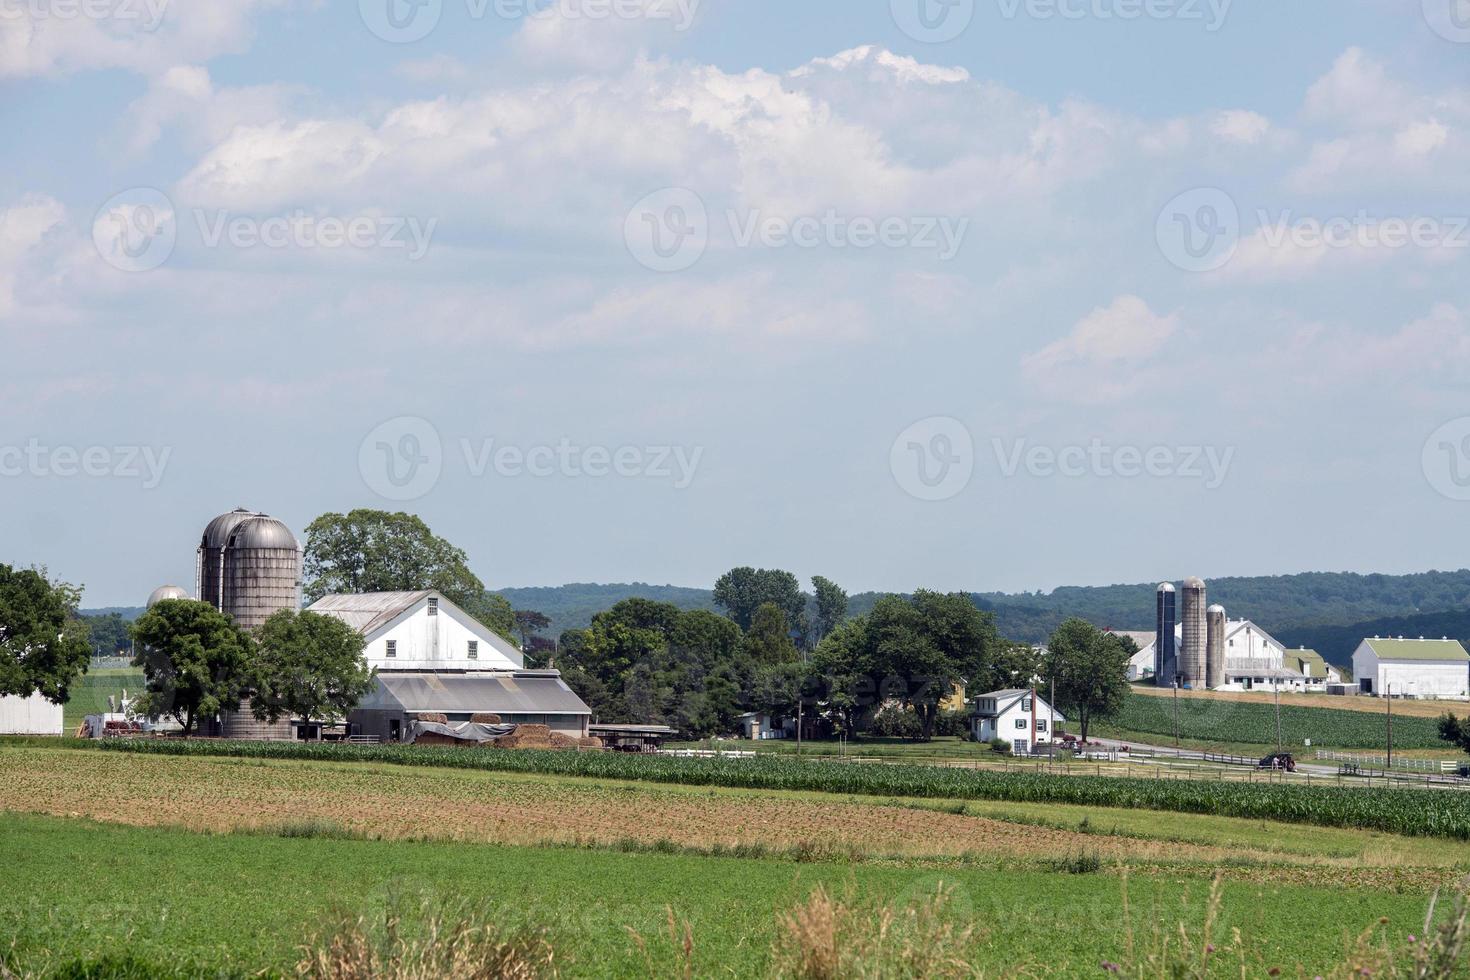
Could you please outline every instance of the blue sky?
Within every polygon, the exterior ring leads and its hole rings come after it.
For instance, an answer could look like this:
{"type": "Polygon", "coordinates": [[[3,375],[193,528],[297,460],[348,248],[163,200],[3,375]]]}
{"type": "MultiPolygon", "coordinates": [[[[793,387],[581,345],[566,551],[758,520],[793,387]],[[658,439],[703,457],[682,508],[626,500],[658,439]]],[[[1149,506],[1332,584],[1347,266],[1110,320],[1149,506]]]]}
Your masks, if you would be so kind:
{"type": "Polygon", "coordinates": [[[1048,589],[1058,585],[1313,570],[1406,571],[1463,566],[1470,521],[1470,0],[956,0],[544,0],[522,17],[511,0],[89,0],[0,0],[0,561],[39,564],[86,586],[88,605],[135,604],[165,580],[192,586],[194,543],[209,517],[241,504],[281,516],[299,532],[318,513],[361,506],[411,509],[464,549],[494,586],[640,580],[703,586],[733,564],[775,565],[861,589],[1048,589]],[[389,3],[414,40],[384,40],[389,3]]]}

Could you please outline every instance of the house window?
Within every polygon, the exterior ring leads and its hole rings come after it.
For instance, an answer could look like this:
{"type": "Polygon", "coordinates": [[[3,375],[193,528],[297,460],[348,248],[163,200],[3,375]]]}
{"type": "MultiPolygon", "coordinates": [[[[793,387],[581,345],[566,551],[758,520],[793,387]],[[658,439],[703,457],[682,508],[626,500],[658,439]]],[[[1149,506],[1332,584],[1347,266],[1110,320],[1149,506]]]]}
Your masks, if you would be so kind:
{"type": "Polygon", "coordinates": [[[397,645],[396,640],[388,640],[386,643],[386,658],[396,658],[397,654],[397,645]]]}
{"type": "Polygon", "coordinates": [[[474,660],[478,658],[478,640],[470,640],[468,643],[468,658],[474,660]]]}
{"type": "Polygon", "coordinates": [[[1022,699],[1021,707],[1023,711],[1028,711],[1032,710],[1032,699],[1029,697],[1022,699]]]}
{"type": "Polygon", "coordinates": [[[427,613],[431,616],[436,616],[438,612],[438,601],[437,597],[428,597],[427,613]]]}
{"type": "Polygon", "coordinates": [[[1047,721],[1043,719],[1038,719],[1036,723],[1036,730],[1039,732],[1047,732],[1047,721]]]}
{"type": "Polygon", "coordinates": [[[1015,721],[1015,727],[1019,730],[1023,730],[1027,728],[1027,722],[1025,718],[1017,718],[1015,721]]]}

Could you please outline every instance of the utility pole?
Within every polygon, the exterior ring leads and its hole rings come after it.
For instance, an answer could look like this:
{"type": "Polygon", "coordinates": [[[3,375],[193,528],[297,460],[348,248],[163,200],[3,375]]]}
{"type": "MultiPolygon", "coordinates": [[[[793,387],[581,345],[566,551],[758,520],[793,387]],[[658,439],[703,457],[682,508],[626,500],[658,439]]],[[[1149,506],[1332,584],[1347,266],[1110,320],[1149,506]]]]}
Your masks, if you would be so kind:
{"type": "Polygon", "coordinates": [[[796,750],[796,755],[800,757],[802,750],[803,704],[803,700],[800,689],[798,695],[797,743],[796,750]]]}
{"type": "Polygon", "coordinates": [[[1282,750],[1282,740],[1279,691],[1279,678],[1275,685],[1275,704],[1276,738],[1278,755],[1282,750]]]}
{"type": "Polygon", "coordinates": [[[1174,680],[1173,703],[1174,736],[1176,755],[1179,750],[1179,732],[1178,709],[1179,681],[1178,675],[1176,674],[1174,680]]]}
{"type": "Polygon", "coordinates": [[[1387,685],[1385,700],[1387,724],[1387,762],[1386,769],[1391,771],[1392,765],[1392,725],[1391,700],[1392,684],[1387,685]]]}

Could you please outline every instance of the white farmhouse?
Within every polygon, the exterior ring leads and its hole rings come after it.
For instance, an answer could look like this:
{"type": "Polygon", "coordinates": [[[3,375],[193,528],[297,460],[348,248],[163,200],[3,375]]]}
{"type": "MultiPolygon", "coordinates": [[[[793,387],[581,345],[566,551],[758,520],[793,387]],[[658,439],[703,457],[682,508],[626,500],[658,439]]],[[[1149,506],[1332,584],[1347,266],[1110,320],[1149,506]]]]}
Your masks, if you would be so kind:
{"type": "Polygon", "coordinates": [[[1437,640],[1374,637],[1362,641],[1352,657],[1354,679],[1362,693],[1423,698],[1464,699],[1470,696],[1470,656],[1459,642],[1445,638],[1437,640]]]}
{"type": "Polygon", "coordinates": [[[48,700],[38,692],[27,697],[11,696],[0,697],[0,735],[62,735],[64,722],[63,707],[48,700]]]}
{"type": "Polygon", "coordinates": [[[999,739],[1009,742],[1015,754],[1030,754],[1037,745],[1051,743],[1057,727],[1066,722],[1066,718],[1032,690],[1020,689],[1005,689],[982,694],[975,699],[976,707],[971,719],[972,734],[977,741],[988,742],[999,739]]]}

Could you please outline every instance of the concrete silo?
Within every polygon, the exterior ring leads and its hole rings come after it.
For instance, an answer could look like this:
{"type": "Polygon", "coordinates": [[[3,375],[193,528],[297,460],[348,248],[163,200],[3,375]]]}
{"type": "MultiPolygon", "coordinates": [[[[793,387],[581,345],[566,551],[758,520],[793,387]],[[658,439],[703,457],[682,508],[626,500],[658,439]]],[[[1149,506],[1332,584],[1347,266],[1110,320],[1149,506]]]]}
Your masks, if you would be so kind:
{"type": "MultiPolygon", "coordinates": [[[[300,609],[302,547],[284,523],[269,516],[241,508],[213,519],[206,527],[197,550],[197,579],[200,598],[233,618],[244,630],[255,630],[277,611],[300,609]]],[[[288,719],[273,723],[256,721],[246,699],[238,711],[223,712],[217,734],[227,738],[258,739],[291,739],[294,733],[288,719]]]]}
{"type": "Polygon", "coordinates": [[[1196,577],[1191,577],[1185,580],[1183,587],[1182,618],[1182,635],[1179,650],[1180,671],[1182,686],[1190,688],[1203,687],[1206,682],[1208,634],[1206,612],[1206,586],[1204,581],[1196,577]]]}
{"type": "Polygon", "coordinates": [[[1223,606],[1217,604],[1209,606],[1206,612],[1207,624],[1206,668],[1206,686],[1212,690],[1225,685],[1225,641],[1226,613],[1223,606]]]}
{"type": "Polygon", "coordinates": [[[1177,672],[1177,657],[1175,645],[1176,605],[1176,590],[1172,584],[1166,582],[1159,585],[1156,592],[1155,675],[1155,684],[1161,686],[1172,686],[1177,672]]]}

